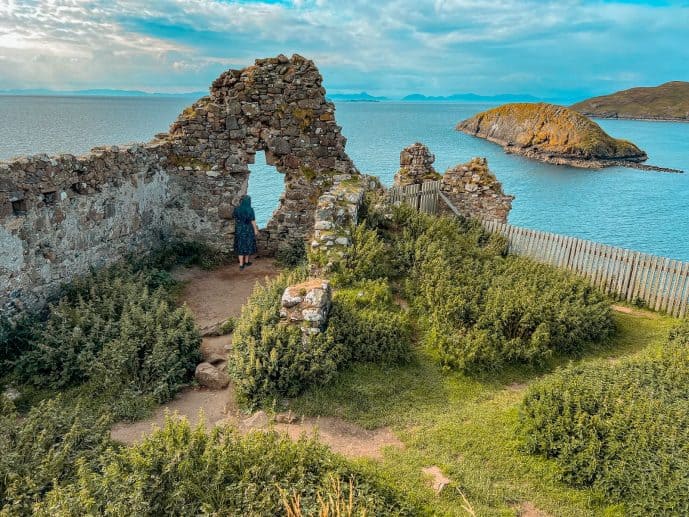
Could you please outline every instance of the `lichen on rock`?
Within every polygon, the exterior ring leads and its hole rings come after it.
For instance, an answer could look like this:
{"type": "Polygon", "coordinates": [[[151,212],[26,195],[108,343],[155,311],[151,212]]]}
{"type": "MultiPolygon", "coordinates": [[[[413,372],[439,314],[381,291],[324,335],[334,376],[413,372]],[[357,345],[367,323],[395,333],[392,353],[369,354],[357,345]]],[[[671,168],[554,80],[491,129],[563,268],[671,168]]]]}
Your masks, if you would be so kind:
{"type": "Polygon", "coordinates": [[[587,168],[598,168],[614,165],[628,165],[633,166],[648,159],[646,153],[630,142],[610,137],[598,124],[584,116],[566,107],[543,103],[515,103],[504,105],[478,114],[456,125],[457,130],[500,144],[508,152],[551,163],[587,168]]]}

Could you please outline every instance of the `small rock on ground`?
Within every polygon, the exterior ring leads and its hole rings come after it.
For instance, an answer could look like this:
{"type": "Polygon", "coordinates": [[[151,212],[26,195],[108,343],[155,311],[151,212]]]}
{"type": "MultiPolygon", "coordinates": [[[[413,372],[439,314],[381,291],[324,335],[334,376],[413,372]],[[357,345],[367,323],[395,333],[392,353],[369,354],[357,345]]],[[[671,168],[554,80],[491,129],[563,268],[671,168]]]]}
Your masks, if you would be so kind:
{"type": "Polygon", "coordinates": [[[195,372],[195,377],[199,384],[213,390],[218,390],[227,387],[230,382],[229,375],[223,370],[214,366],[212,363],[204,362],[198,365],[195,372]]]}
{"type": "Polygon", "coordinates": [[[451,482],[451,479],[447,478],[442,472],[440,468],[436,466],[422,468],[422,472],[431,478],[431,486],[438,495],[443,489],[443,488],[451,482]]]}
{"type": "Polygon", "coordinates": [[[245,419],[240,422],[239,426],[240,430],[244,431],[248,431],[256,429],[262,429],[268,426],[269,420],[267,414],[263,411],[259,411],[245,419]]]}

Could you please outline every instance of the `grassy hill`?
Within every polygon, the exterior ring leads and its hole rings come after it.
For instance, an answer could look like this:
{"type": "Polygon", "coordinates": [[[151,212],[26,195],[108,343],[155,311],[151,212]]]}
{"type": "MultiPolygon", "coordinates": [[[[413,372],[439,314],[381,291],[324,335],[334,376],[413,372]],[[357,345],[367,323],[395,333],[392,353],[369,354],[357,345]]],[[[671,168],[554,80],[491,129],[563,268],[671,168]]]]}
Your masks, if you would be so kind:
{"type": "Polygon", "coordinates": [[[605,96],[596,97],[574,104],[571,108],[587,116],[603,118],[621,118],[655,120],[674,120],[689,121],[689,82],[673,81],[654,87],[639,87],[621,91],[605,96]]]}

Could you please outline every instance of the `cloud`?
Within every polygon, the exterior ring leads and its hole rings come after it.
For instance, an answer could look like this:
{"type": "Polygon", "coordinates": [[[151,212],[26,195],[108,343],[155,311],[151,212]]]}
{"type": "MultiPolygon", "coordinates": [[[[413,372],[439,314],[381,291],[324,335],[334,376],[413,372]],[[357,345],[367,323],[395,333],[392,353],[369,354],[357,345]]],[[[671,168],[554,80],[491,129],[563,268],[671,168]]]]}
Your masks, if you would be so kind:
{"type": "Polygon", "coordinates": [[[684,23],[689,17],[689,6],[632,2],[568,0],[549,2],[530,0],[348,0],[233,1],[229,0],[0,0],[0,88],[42,87],[63,88],[102,87],[176,91],[204,89],[223,69],[248,65],[257,57],[296,52],[314,59],[322,70],[327,88],[399,95],[413,90],[431,94],[473,91],[489,93],[522,92],[545,95],[574,90],[598,93],[636,84],[654,84],[673,79],[688,79],[686,65],[689,60],[689,37],[684,23]]]}

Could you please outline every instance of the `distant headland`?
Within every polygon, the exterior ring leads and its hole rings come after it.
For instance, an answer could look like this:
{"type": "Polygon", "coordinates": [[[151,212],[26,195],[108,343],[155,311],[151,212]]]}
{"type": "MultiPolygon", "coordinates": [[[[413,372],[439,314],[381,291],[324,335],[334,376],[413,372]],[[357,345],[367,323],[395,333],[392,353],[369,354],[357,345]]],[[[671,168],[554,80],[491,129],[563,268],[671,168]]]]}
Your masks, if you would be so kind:
{"type": "Polygon", "coordinates": [[[621,91],[608,95],[591,98],[575,104],[571,108],[587,116],[601,118],[680,121],[689,122],[689,82],[679,81],[673,81],[654,87],[639,87],[621,91]]]}

